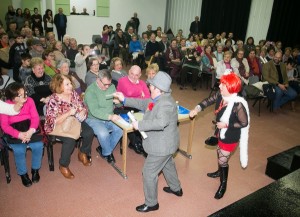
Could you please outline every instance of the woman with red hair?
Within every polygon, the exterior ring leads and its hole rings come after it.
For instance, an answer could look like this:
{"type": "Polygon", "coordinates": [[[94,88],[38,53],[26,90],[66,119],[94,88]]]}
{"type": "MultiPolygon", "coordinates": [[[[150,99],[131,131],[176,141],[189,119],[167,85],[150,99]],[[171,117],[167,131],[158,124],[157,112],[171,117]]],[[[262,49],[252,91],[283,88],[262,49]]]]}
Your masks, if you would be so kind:
{"type": "Polygon", "coordinates": [[[248,161],[248,136],[250,119],[248,105],[245,100],[237,95],[241,91],[242,83],[240,79],[235,73],[231,72],[228,75],[226,71],[220,81],[220,91],[211,97],[205,99],[197,105],[194,109],[190,111],[190,117],[192,118],[199,112],[211,105],[215,103],[216,127],[215,135],[218,139],[218,146],[217,150],[218,160],[218,171],[211,173],[207,173],[207,177],[215,178],[220,177],[220,181],[221,183],[218,190],[215,195],[215,199],[219,199],[222,198],[226,190],[229,166],[228,162],[231,154],[235,149],[239,141],[240,147],[240,156],[241,166],[246,169],[248,161]]]}

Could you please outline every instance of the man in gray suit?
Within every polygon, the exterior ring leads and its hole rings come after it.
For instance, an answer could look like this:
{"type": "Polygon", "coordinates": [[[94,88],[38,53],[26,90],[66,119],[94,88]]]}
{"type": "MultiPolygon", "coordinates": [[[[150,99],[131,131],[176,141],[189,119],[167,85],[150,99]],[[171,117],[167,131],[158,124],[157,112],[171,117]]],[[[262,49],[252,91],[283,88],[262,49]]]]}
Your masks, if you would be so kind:
{"type": "Polygon", "coordinates": [[[171,95],[171,91],[170,87],[172,80],[170,76],[165,72],[159,71],[153,79],[147,79],[150,85],[151,99],[140,99],[124,98],[123,94],[118,92],[113,95],[127,106],[133,107],[145,111],[142,121],[136,121],[132,123],[134,129],[144,131],[148,137],[143,142],[143,147],[148,155],[145,161],[143,169],[143,179],[145,199],[145,203],[135,208],[139,212],[146,212],[158,210],[159,206],[157,196],[158,174],[162,171],[169,187],[162,188],[165,192],[174,194],[179,197],[183,195],[183,193],[172,156],[177,150],[179,146],[179,131],[177,125],[178,118],[177,105],[171,95]]]}

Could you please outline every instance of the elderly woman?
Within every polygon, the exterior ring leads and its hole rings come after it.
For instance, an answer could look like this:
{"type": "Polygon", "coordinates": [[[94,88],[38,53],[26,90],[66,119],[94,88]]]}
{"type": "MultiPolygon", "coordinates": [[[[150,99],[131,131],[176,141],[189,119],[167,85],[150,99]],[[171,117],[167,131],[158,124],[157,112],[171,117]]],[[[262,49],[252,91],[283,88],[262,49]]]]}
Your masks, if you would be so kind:
{"type": "Polygon", "coordinates": [[[124,66],[123,60],[119,57],[115,57],[111,60],[110,67],[111,71],[112,81],[117,87],[118,82],[121,77],[124,77],[128,75],[126,71],[123,68],[123,64],[124,66]]]}
{"type": "Polygon", "coordinates": [[[79,77],[80,79],[85,80],[85,78],[87,71],[87,59],[90,54],[90,46],[88,45],[83,45],[83,47],[81,51],[79,51],[75,57],[75,71],[79,77]]]}
{"type": "Polygon", "coordinates": [[[237,93],[242,89],[242,83],[239,77],[233,73],[222,75],[219,87],[220,91],[213,96],[202,101],[190,112],[190,117],[194,117],[198,112],[203,110],[212,104],[216,103],[214,114],[216,115],[216,130],[215,134],[218,139],[218,146],[217,150],[218,162],[218,170],[215,172],[206,174],[208,177],[215,178],[220,177],[220,185],[215,195],[215,199],[219,199],[222,198],[226,191],[229,167],[228,162],[231,154],[236,148],[239,142],[240,148],[240,157],[241,165],[243,168],[247,167],[248,159],[248,143],[249,121],[250,121],[248,105],[246,101],[241,97],[237,96],[237,93]]]}
{"type": "Polygon", "coordinates": [[[172,38],[170,47],[168,48],[165,55],[167,64],[170,69],[170,75],[172,79],[172,80],[176,80],[179,76],[179,73],[181,69],[181,62],[182,58],[181,53],[177,45],[177,43],[176,39],[173,39],[172,38]]]}
{"type": "Polygon", "coordinates": [[[231,60],[231,66],[235,74],[236,74],[241,78],[244,83],[248,85],[249,81],[250,72],[250,68],[247,60],[244,56],[244,50],[242,49],[238,49],[237,56],[231,60]]]}
{"type": "Polygon", "coordinates": [[[211,74],[212,75],[212,79],[211,88],[213,88],[215,84],[215,64],[216,60],[214,54],[212,52],[212,47],[210,45],[206,45],[204,48],[204,54],[201,60],[203,64],[203,73],[207,74],[211,74]]]}
{"type": "MultiPolygon", "coordinates": [[[[133,65],[130,69],[127,77],[123,77],[119,79],[118,85],[117,88],[117,92],[121,92],[123,93],[125,97],[144,99],[150,98],[150,93],[146,83],[142,80],[140,80],[141,74],[141,69],[138,65],[133,65]]],[[[136,153],[140,154],[144,154],[144,151],[142,145],[142,141],[141,136],[138,131],[134,131],[136,132],[129,133],[128,136],[130,140],[129,147],[133,149],[136,153]]],[[[125,107],[124,109],[126,113],[132,110],[137,111],[136,109],[129,107],[125,107]]]]}
{"type": "Polygon", "coordinates": [[[6,136],[5,136],[9,145],[13,149],[14,156],[17,172],[21,177],[22,182],[24,186],[28,187],[32,185],[32,182],[36,183],[40,181],[39,171],[41,164],[43,148],[42,136],[34,134],[38,128],[40,119],[35,106],[33,99],[28,97],[23,84],[15,82],[7,86],[5,94],[7,99],[7,103],[16,105],[21,104],[25,101],[18,115],[12,116],[5,115],[1,115],[1,126],[6,136]],[[27,172],[26,159],[26,155],[27,145],[32,151],[31,157],[32,155],[31,167],[32,179],[30,179],[27,172]]]}
{"type": "Polygon", "coordinates": [[[70,60],[68,59],[62,59],[62,60],[58,62],[57,67],[58,71],[63,75],[70,75],[73,83],[74,84],[74,88],[75,90],[79,95],[85,92],[87,86],[84,82],[84,81],[80,79],[76,73],[72,71],[70,71],[70,60]]]}
{"type": "Polygon", "coordinates": [[[154,63],[152,64],[150,64],[146,69],[146,73],[147,79],[153,79],[156,74],[158,73],[159,69],[159,68],[158,64],[154,63]]]}
{"type": "MultiPolygon", "coordinates": [[[[88,160],[87,154],[88,156],[91,151],[91,147],[94,133],[92,129],[86,124],[85,120],[87,116],[87,109],[79,96],[76,92],[73,87],[72,78],[68,75],[57,74],[53,78],[50,84],[51,89],[53,93],[50,97],[47,105],[46,118],[44,127],[46,133],[51,133],[54,129],[56,124],[62,124],[67,118],[71,116],[76,116],[77,120],[81,122],[81,129],[82,145],[78,152],[78,160],[82,162],[84,166],[91,166],[91,160],[88,160]]],[[[71,156],[75,146],[76,140],[72,138],[68,137],[61,136],[57,136],[63,143],[61,151],[61,156],[59,160],[59,167],[60,171],[65,178],[73,180],[74,176],[69,167],[71,156]]]]}
{"type": "Polygon", "coordinates": [[[94,57],[89,59],[87,67],[89,68],[89,71],[86,73],[85,80],[86,85],[88,86],[93,83],[97,79],[99,71],[99,66],[100,64],[98,58],[94,57]]]}
{"type": "Polygon", "coordinates": [[[51,91],[49,86],[51,79],[51,77],[45,74],[44,71],[44,67],[43,60],[40,58],[36,57],[31,59],[31,63],[32,71],[31,75],[27,77],[25,81],[25,85],[28,95],[29,96],[33,99],[37,108],[37,110],[40,115],[44,115],[43,109],[46,98],[51,95],[51,91]]]}

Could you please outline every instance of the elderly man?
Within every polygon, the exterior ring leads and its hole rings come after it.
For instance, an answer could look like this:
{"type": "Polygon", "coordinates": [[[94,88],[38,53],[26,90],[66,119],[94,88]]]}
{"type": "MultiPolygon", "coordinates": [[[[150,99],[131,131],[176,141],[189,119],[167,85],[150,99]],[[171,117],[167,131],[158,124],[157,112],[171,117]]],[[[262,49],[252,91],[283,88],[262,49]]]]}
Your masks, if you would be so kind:
{"type": "Polygon", "coordinates": [[[179,131],[177,125],[178,118],[177,105],[171,95],[171,91],[170,87],[172,80],[170,76],[164,72],[159,71],[153,79],[147,79],[150,85],[151,99],[139,99],[125,98],[123,94],[118,92],[113,95],[121,100],[125,106],[131,106],[146,111],[142,119],[144,120],[132,122],[134,129],[141,131],[145,131],[148,137],[143,141],[143,146],[148,155],[145,161],[143,169],[143,178],[145,199],[145,203],[135,208],[139,212],[146,212],[158,210],[159,206],[157,197],[158,175],[162,171],[169,187],[162,188],[165,192],[174,194],[179,197],[183,195],[183,192],[178,178],[173,155],[177,150],[179,146],[179,131]]]}
{"type": "Polygon", "coordinates": [[[275,98],[273,104],[273,110],[276,114],[277,113],[281,106],[287,102],[296,98],[297,94],[295,90],[290,87],[289,87],[285,64],[281,62],[282,58],[282,53],[280,52],[276,52],[272,60],[271,60],[263,65],[263,71],[262,69],[263,78],[264,80],[269,82],[271,84],[275,85],[275,98]]]}
{"type": "Polygon", "coordinates": [[[116,91],[115,86],[111,84],[112,78],[110,72],[107,70],[100,70],[96,81],[91,84],[87,89],[85,93],[84,101],[88,107],[88,117],[86,120],[87,124],[94,130],[94,132],[98,139],[99,145],[96,149],[100,156],[107,160],[108,163],[115,163],[115,159],[112,152],[122,136],[122,129],[113,123],[113,121],[121,118],[113,113],[114,107],[112,94],[116,91]]]}

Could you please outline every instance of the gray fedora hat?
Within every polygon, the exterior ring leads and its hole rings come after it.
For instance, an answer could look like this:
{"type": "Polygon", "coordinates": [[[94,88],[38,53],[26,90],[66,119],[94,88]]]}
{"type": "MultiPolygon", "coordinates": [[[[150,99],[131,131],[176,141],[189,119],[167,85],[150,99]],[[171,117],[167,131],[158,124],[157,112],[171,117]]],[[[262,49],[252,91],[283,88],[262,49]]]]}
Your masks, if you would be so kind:
{"type": "Polygon", "coordinates": [[[164,92],[169,93],[172,91],[170,88],[172,81],[171,77],[166,73],[162,71],[159,71],[154,77],[154,78],[146,80],[149,81],[147,82],[164,92]]]}

